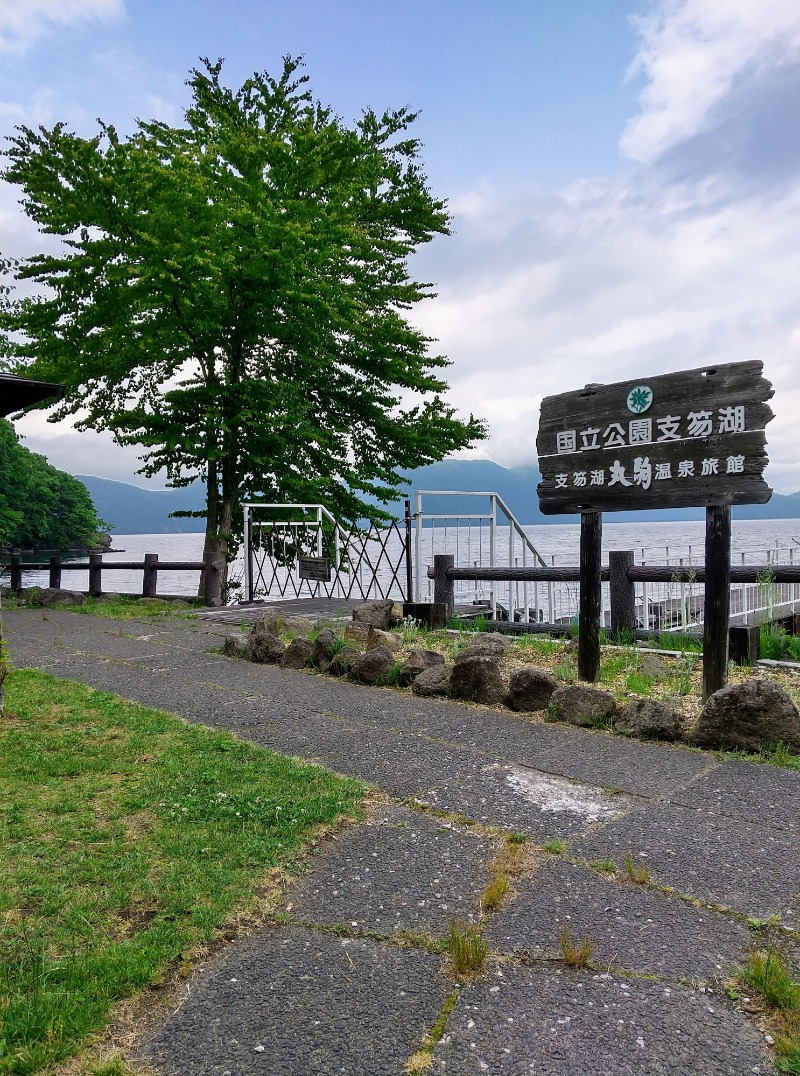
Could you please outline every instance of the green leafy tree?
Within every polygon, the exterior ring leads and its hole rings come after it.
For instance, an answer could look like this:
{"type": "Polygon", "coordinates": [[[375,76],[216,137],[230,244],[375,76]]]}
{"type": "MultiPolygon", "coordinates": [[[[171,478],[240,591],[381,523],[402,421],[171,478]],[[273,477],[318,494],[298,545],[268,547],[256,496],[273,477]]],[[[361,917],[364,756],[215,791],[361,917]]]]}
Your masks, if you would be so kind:
{"type": "Polygon", "coordinates": [[[30,451],[20,444],[11,424],[0,418],[0,548],[46,548],[61,549],[94,545],[104,524],[97,518],[88,490],[80,481],[50,465],[44,457],[30,451]]]}
{"type": "Polygon", "coordinates": [[[410,323],[406,313],[433,291],[409,275],[408,258],[420,245],[449,230],[446,206],[431,195],[418,161],[419,142],[407,133],[416,116],[406,109],[378,114],[368,111],[351,127],[312,98],[298,60],[286,57],[280,78],[257,73],[234,92],[220,82],[221,63],[204,62],[188,79],[193,98],[182,127],[140,121],[127,141],[108,125],[88,140],[57,127],[16,129],[4,177],[22,188],[24,209],[43,231],[64,237],[62,253],[37,255],[15,266],[16,277],[48,287],[39,298],[5,304],[5,355],[37,376],[65,384],[68,397],[54,415],[79,414],[78,426],[111,430],[119,442],[142,445],[145,475],[163,468],[174,486],[202,476],[207,487],[206,550],[231,554],[244,500],[324,502],[345,520],[387,518],[365,496],[384,504],[395,494],[404,470],[430,463],[486,435],[483,424],[472,417],[462,422],[442,399],[444,357],[429,353],[432,341],[410,323]]]}

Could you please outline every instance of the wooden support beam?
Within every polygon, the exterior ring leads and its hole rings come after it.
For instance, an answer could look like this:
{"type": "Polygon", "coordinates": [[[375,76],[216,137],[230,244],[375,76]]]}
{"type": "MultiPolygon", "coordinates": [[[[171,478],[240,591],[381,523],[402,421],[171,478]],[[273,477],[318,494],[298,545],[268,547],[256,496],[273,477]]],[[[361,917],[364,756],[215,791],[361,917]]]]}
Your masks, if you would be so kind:
{"type": "Polygon", "coordinates": [[[143,577],[142,594],[143,597],[157,597],[157,589],[158,554],[154,553],[144,553],[143,577]]]}
{"type": "Polygon", "coordinates": [[[729,643],[729,660],[741,665],[751,665],[760,658],[760,628],[756,625],[732,625],[729,629],[728,637],[729,643]]]}
{"type": "Polygon", "coordinates": [[[60,556],[51,556],[49,563],[49,587],[53,589],[61,589],[61,579],[62,561],[60,556]]]}
{"type": "Polygon", "coordinates": [[[730,505],[710,507],[706,509],[704,629],[703,656],[703,682],[702,697],[704,701],[727,684],[728,636],[730,609],[730,570],[731,514],[730,505]]]}
{"type": "Polygon", "coordinates": [[[601,577],[602,515],[598,512],[581,512],[580,550],[579,636],[578,643],[578,658],[579,678],[592,683],[598,678],[600,661],[601,577]]]}
{"type": "Polygon", "coordinates": [[[445,605],[447,620],[454,615],[454,587],[453,580],[448,577],[447,572],[454,567],[454,556],[449,554],[434,556],[433,574],[434,582],[434,604],[445,605]]]}
{"type": "Polygon", "coordinates": [[[102,578],[103,556],[101,553],[91,553],[89,556],[89,573],[88,588],[89,596],[97,598],[101,596],[102,592],[102,578]]]}
{"type": "Polygon", "coordinates": [[[623,631],[633,631],[637,628],[635,604],[635,586],[628,576],[628,569],[634,565],[634,551],[611,551],[609,554],[611,625],[612,634],[616,635],[623,631]]]}

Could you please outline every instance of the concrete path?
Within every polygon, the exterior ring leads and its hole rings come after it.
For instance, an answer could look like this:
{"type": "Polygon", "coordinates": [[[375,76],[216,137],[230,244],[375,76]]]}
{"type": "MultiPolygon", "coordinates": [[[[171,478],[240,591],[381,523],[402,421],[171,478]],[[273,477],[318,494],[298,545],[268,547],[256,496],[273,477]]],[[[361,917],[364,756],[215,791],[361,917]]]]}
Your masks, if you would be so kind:
{"type": "Polygon", "coordinates": [[[203,968],[179,1009],[150,1036],[144,1055],[165,1076],[399,1075],[435,1029],[432,1072],[460,1076],[552,1076],[682,1074],[725,1076],[773,1072],[763,1032],[727,996],[720,983],[760,938],[762,922],[791,957],[800,933],[800,774],[747,762],[718,762],[712,754],[637,742],[494,711],[222,658],[207,651],[220,644],[225,625],[192,621],[109,621],[66,613],[23,611],[3,614],[13,660],[218,727],[280,752],[312,759],[383,789],[365,824],[344,830],[289,893],[283,915],[203,968]],[[537,847],[529,873],[514,880],[515,898],[491,915],[481,915],[480,899],[505,833],[523,831],[537,847]],[[469,984],[457,984],[435,947],[455,916],[481,925],[491,951],[484,975],[469,984]],[[596,944],[590,967],[576,972],[562,962],[558,940],[564,926],[575,941],[584,933],[596,944]],[[637,887],[625,874],[625,856],[649,868],[651,881],[637,887]],[[600,867],[604,860],[618,865],[616,876],[600,867]]]}

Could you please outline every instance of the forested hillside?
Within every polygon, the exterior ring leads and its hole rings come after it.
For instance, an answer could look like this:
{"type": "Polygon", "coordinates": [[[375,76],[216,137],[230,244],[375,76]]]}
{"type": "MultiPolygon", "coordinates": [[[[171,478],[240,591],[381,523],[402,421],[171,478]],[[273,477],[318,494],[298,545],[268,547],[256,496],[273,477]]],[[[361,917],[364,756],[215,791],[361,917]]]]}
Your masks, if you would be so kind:
{"type": "Polygon", "coordinates": [[[97,515],[86,487],[74,477],[50,465],[44,457],[30,451],[21,445],[12,426],[8,421],[0,419],[0,549],[61,549],[94,545],[103,526],[97,515]]]}

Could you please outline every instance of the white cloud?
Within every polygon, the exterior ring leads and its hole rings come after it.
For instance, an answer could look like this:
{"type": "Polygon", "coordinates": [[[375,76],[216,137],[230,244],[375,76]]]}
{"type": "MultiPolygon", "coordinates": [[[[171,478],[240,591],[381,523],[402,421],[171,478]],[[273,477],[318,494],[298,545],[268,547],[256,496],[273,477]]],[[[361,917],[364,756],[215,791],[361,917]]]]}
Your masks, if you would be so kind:
{"type": "Polygon", "coordinates": [[[2,25],[0,32],[0,51],[27,53],[39,38],[61,28],[78,23],[100,21],[106,22],[121,19],[125,12],[124,0],[3,0],[2,25]]]}
{"type": "Polygon", "coordinates": [[[459,216],[439,299],[420,310],[419,322],[454,363],[448,371],[451,401],[462,411],[474,411],[490,420],[492,438],[479,452],[504,465],[533,463],[540,396],[583,386],[716,363],[760,358],[777,391],[773,406],[777,416],[767,429],[771,455],[778,465],[773,479],[786,491],[800,489],[800,472],[791,473],[797,455],[795,428],[800,406],[796,282],[800,277],[800,183],[774,196],[709,197],[707,184],[676,186],[660,185],[648,171],[632,179],[581,184],[555,198],[521,201],[484,198],[479,210],[459,216]]]}
{"type": "Polygon", "coordinates": [[[641,111],[625,128],[620,144],[624,153],[642,162],[652,161],[677,143],[701,131],[718,104],[730,93],[738,77],[780,67],[796,59],[800,43],[800,4],[795,0],[664,0],[651,15],[634,20],[641,38],[640,50],[630,70],[630,75],[643,74],[647,81],[640,97],[641,111]]]}
{"type": "Polygon", "coordinates": [[[92,475],[149,486],[154,488],[164,484],[164,476],[146,480],[134,474],[142,464],[139,458],[141,450],[133,446],[120,446],[114,443],[112,436],[109,432],[97,433],[93,431],[76,432],[69,420],[51,424],[46,421],[46,412],[33,412],[14,422],[14,427],[24,446],[30,450],[45,456],[52,465],[69,473],[92,475]]]}
{"type": "Polygon", "coordinates": [[[462,411],[476,411],[491,420],[492,436],[479,451],[505,466],[533,463],[539,398],[580,386],[757,357],[775,386],[774,419],[767,428],[771,465],[767,476],[781,493],[800,490],[800,445],[795,432],[800,409],[800,324],[797,317],[796,282],[800,277],[800,21],[798,0],[664,0],[640,26],[642,44],[637,63],[647,81],[641,96],[641,113],[626,127],[622,148],[645,163],[637,173],[620,178],[585,178],[552,196],[512,196],[482,188],[455,199],[455,237],[434,250],[422,275],[440,281],[439,299],[419,312],[420,324],[454,363],[448,372],[451,402],[462,411]]]}

